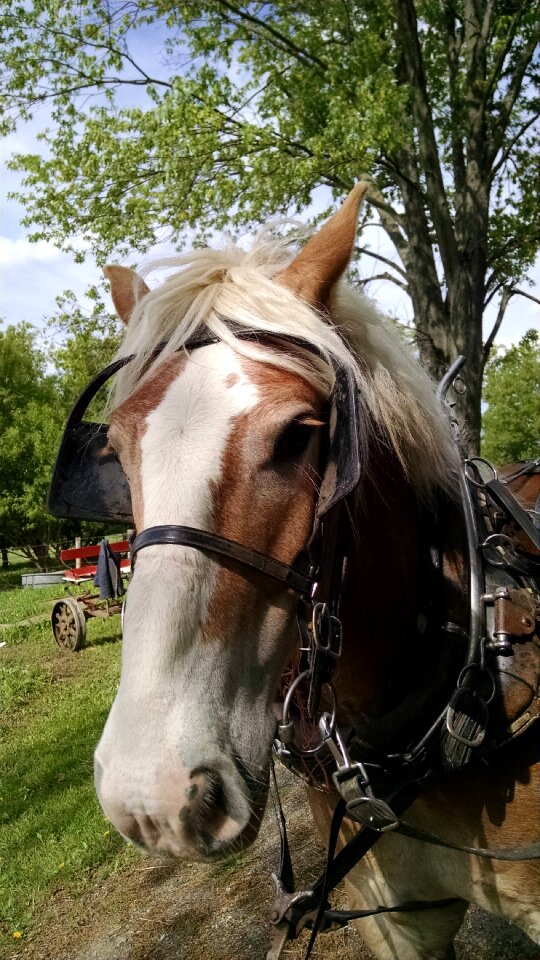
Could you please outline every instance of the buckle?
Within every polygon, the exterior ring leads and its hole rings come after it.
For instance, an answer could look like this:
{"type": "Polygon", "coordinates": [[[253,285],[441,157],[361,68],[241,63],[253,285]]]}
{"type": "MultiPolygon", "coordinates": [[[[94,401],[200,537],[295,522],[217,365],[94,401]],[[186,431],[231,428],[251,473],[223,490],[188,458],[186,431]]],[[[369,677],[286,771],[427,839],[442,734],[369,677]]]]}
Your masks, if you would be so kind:
{"type": "Polygon", "coordinates": [[[381,833],[389,832],[398,828],[399,824],[399,820],[389,805],[384,801],[376,797],[360,796],[350,801],[347,805],[347,813],[355,820],[364,826],[381,833]]]}
{"type": "Polygon", "coordinates": [[[399,820],[387,802],[373,794],[365,767],[361,762],[352,762],[338,730],[329,714],[322,714],[319,726],[323,740],[327,744],[337,763],[337,768],[332,777],[336,790],[346,803],[346,811],[350,817],[364,826],[381,833],[396,829],[399,825],[399,820]]]}
{"type": "Polygon", "coordinates": [[[343,636],[342,624],[339,618],[329,613],[328,603],[318,602],[313,605],[312,620],[312,635],[315,649],[321,653],[326,654],[336,659],[340,657],[342,652],[343,636]]]}

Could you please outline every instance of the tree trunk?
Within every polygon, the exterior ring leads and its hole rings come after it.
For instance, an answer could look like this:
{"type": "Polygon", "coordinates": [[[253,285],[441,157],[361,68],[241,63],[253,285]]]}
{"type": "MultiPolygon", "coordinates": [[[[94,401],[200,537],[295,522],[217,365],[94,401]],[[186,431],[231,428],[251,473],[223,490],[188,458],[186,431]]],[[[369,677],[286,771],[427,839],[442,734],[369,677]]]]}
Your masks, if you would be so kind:
{"type": "Polygon", "coordinates": [[[49,544],[39,544],[30,548],[32,557],[36,563],[37,569],[41,572],[47,571],[51,566],[51,559],[49,553],[49,544]]]}

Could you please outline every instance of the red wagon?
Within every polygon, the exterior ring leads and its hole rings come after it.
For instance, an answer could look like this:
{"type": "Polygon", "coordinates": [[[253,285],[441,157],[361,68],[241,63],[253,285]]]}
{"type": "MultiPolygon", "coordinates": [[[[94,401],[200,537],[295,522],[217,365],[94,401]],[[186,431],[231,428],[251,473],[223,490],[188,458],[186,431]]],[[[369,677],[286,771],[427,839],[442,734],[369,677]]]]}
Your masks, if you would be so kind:
{"type": "MultiPolygon", "coordinates": [[[[101,599],[97,593],[89,592],[78,596],[67,596],[55,602],[51,614],[51,625],[55,640],[62,649],[74,652],[82,648],[85,644],[87,619],[95,617],[106,618],[123,612],[123,598],[101,599]]],[[[92,580],[96,573],[100,548],[100,544],[81,547],[75,547],[60,551],[60,558],[63,563],[86,561],[86,564],[66,569],[63,579],[65,583],[79,584],[92,580]]],[[[131,572],[130,543],[126,540],[109,544],[109,549],[118,556],[122,575],[127,575],[131,572]]]]}

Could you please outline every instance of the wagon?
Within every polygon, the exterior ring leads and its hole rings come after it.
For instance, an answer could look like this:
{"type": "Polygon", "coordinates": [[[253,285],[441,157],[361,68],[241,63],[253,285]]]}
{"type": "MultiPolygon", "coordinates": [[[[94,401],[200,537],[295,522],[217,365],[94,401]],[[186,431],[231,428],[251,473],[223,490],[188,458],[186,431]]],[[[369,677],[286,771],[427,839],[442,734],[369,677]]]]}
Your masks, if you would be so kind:
{"type": "MultiPolygon", "coordinates": [[[[70,595],[56,601],[51,612],[51,623],[54,639],[63,650],[74,652],[79,650],[84,646],[86,637],[86,621],[91,618],[106,618],[123,613],[123,597],[102,600],[95,591],[76,596],[70,595]]],[[[100,545],[70,548],[61,552],[60,557],[63,562],[95,559],[97,563],[66,569],[63,579],[65,583],[79,584],[92,579],[96,572],[100,545]]],[[[122,574],[128,574],[131,568],[129,556],[129,541],[108,544],[112,551],[120,556],[120,569],[122,574]]]]}

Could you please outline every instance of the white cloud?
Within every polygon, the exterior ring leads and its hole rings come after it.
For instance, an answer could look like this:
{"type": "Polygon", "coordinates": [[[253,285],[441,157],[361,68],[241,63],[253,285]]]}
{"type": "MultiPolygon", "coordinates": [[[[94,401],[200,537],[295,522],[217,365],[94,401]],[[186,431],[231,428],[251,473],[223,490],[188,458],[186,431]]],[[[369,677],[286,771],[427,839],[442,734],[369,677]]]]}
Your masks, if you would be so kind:
{"type": "Polygon", "coordinates": [[[14,239],[4,236],[0,236],[0,264],[3,270],[16,266],[24,266],[28,264],[49,262],[61,258],[64,254],[49,242],[42,240],[32,243],[24,237],[14,239]]]}

